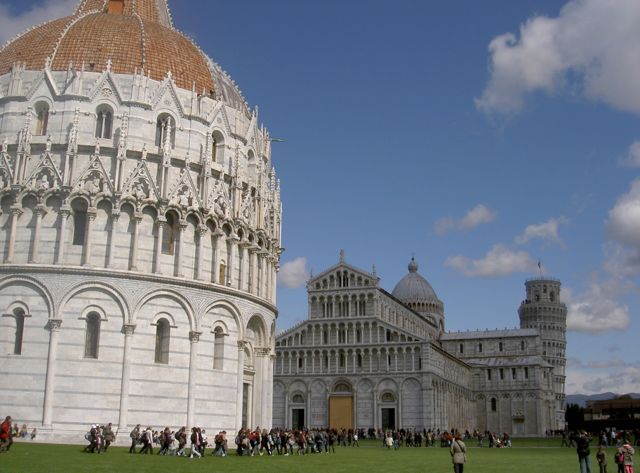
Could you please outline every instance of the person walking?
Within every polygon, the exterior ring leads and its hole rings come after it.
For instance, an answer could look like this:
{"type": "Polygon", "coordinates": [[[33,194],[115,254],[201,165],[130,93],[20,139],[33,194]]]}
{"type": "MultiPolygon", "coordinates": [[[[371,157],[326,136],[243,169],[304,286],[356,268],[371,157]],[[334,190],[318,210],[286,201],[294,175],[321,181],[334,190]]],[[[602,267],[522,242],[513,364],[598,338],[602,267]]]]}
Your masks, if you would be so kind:
{"type": "Polygon", "coordinates": [[[635,452],[633,447],[629,443],[625,443],[621,448],[623,455],[624,473],[634,473],[633,464],[633,457],[635,452]]]}
{"type": "Polygon", "coordinates": [[[590,438],[585,431],[581,431],[576,440],[576,449],[578,456],[580,468],[580,473],[591,473],[590,458],[590,451],[589,444],[590,438]]]}
{"type": "Polygon", "coordinates": [[[601,445],[598,449],[596,456],[597,461],[599,466],[600,473],[607,473],[607,464],[606,453],[604,450],[603,446],[601,445]]]}
{"type": "Polygon", "coordinates": [[[11,416],[7,416],[3,422],[0,427],[0,453],[8,453],[13,442],[12,435],[12,420],[11,416]]]}
{"type": "Polygon", "coordinates": [[[130,433],[130,437],[132,442],[129,451],[129,453],[135,453],[137,444],[138,444],[140,437],[140,424],[138,424],[130,433]]]}
{"type": "Polygon", "coordinates": [[[454,438],[452,442],[450,447],[450,451],[454,468],[454,473],[463,473],[464,465],[466,462],[466,445],[462,442],[461,437],[459,433],[457,433],[454,438]]]}

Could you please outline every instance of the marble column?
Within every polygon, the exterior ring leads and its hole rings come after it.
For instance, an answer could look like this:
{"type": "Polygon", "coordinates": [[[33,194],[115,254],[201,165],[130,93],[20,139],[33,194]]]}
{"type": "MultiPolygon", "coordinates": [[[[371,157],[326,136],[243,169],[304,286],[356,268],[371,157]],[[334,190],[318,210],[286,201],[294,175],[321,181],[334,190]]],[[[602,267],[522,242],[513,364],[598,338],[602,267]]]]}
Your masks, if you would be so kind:
{"type": "Polygon", "coordinates": [[[60,230],[58,236],[58,243],[56,259],[56,264],[64,265],[64,253],[66,242],[66,227],[68,219],[71,213],[71,209],[70,206],[62,206],[59,212],[61,219],[60,230]]]}
{"type": "Polygon", "coordinates": [[[118,427],[118,431],[126,431],[128,426],[128,410],[130,386],[131,349],[131,343],[136,326],[135,324],[124,324],[121,331],[124,335],[124,346],[120,399],[120,403],[118,427]]]}
{"type": "Polygon", "coordinates": [[[204,258],[204,242],[208,234],[208,230],[206,225],[199,225],[197,229],[197,247],[196,249],[197,253],[196,257],[195,280],[202,280],[202,270],[204,258]]]}
{"type": "Polygon", "coordinates": [[[132,247],[131,253],[130,264],[130,270],[137,271],[138,257],[138,249],[139,231],[142,220],[143,215],[139,212],[134,212],[134,227],[132,247]]]}
{"type": "Polygon", "coordinates": [[[231,287],[238,288],[238,277],[237,279],[236,274],[238,263],[238,243],[239,239],[236,234],[232,234],[229,239],[230,245],[230,255],[227,270],[228,272],[227,285],[231,287]]]}
{"type": "Polygon", "coordinates": [[[19,205],[15,204],[10,207],[11,214],[10,221],[10,228],[8,246],[7,258],[5,262],[9,264],[13,263],[15,250],[15,245],[17,229],[17,222],[18,218],[23,211],[19,205]]]}
{"type": "Polygon", "coordinates": [[[59,331],[62,323],[62,319],[49,319],[45,327],[49,332],[49,339],[47,363],[45,383],[45,389],[43,407],[43,418],[42,425],[51,428],[53,415],[53,405],[55,385],[55,371],[59,331]]]}
{"type": "Polygon", "coordinates": [[[157,238],[155,251],[154,272],[156,274],[161,274],[162,270],[161,259],[162,261],[162,248],[165,228],[167,221],[166,217],[162,215],[158,216],[156,223],[157,225],[157,238]]]}
{"type": "Polygon", "coordinates": [[[377,405],[378,395],[377,391],[373,390],[373,428],[376,429],[378,428],[378,410],[377,405]]]}
{"type": "Polygon", "coordinates": [[[42,218],[46,212],[46,208],[43,204],[38,204],[34,210],[36,217],[32,246],[31,257],[29,263],[38,263],[39,255],[40,240],[41,236],[42,218]]]}
{"type": "Polygon", "coordinates": [[[198,342],[202,332],[189,331],[190,349],[189,372],[188,383],[188,394],[187,417],[187,426],[194,427],[195,411],[196,385],[197,373],[198,347],[198,342]]]}
{"type": "Polygon", "coordinates": [[[94,207],[90,207],[87,211],[86,215],[85,236],[84,243],[83,266],[91,266],[92,246],[92,236],[93,222],[95,221],[97,214],[97,209],[94,207]]]}
{"type": "Polygon", "coordinates": [[[236,420],[236,431],[240,430],[242,427],[243,393],[244,373],[244,357],[245,353],[244,350],[246,342],[242,341],[237,341],[238,351],[238,356],[237,379],[237,387],[236,420]]]}
{"type": "Polygon", "coordinates": [[[178,227],[178,244],[176,253],[175,258],[175,270],[174,275],[178,277],[182,277],[184,276],[182,263],[184,251],[184,237],[187,224],[186,220],[180,220],[178,227]]]}
{"type": "Polygon", "coordinates": [[[120,214],[120,210],[112,210],[111,215],[111,222],[109,246],[108,250],[107,261],[107,268],[114,268],[115,246],[117,235],[117,226],[120,214]]]}
{"type": "Polygon", "coordinates": [[[225,235],[223,231],[218,229],[214,232],[215,240],[214,259],[213,278],[213,282],[223,285],[226,285],[226,281],[224,279],[220,280],[220,267],[221,261],[226,260],[226,246],[225,235]]]}
{"type": "Polygon", "coordinates": [[[265,349],[260,352],[261,361],[260,364],[262,373],[260,377],[261,407],[261,411],[256,420],[260,422],[260,425],[264,428],[268,428],[268,412],[270,411],[269,402],[269,394],[268,389],[270,384],[272,383],[269,377],[269,349],[265,349]]]}

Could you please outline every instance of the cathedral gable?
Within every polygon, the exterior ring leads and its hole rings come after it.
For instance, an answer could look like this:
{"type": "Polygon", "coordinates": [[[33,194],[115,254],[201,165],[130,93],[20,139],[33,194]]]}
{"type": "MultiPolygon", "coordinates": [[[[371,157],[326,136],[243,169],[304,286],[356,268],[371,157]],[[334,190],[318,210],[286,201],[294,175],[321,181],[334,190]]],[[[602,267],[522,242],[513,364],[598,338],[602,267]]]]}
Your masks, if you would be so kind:
{"type": "MultiPolygon", "coordinates": [[[[140,203],[146,199],[160,200],[160,194],[156,184],[149,170],[145,159],[142,159],[129,175],[125,181],[123,188],[123,193],[128,194],[140,203]]],[[[143,151],[143,157],[145,157],[145,153],[143,151]]]]}
{"type": "Polygon", "coordinates": [[[169,203],[181,207],[186,210],[188,208],[202,208],[202,203],[200,200],[199,193],[188,168],[185,168],[169,193],[169,203]]]}
{"type": "Polygon", "coordinates": [[[80,174],[73,184],[73,187],[78,191],[83,191],[93,195],[100,193],[107,194],[114,194],[114,187],[111,178],[106,170],[98,152],[92,156],[89,166],[84,170],[80,174]]]}
{"type": "Polygon", "coordinates": [[[50,147],[50,143],[48,140],[47,144],[47,148],[41,156],[40,160],[30,174],[26,182],[27,182],[29,187],[35,190],[41,190],[45,191],[51,188],[60,188],[63,184],[62,174],[52,159],[50,147]]]}
{"type": "Polygon", "coordinates": [[[171,72],[168,72],[167,75],[162,84],[155,94],[151,101],[152,108],[155,110],[162,108],[167,108],[179,111],[179,116],[184,117],[185,113],[183,105],[178,97],[174,82],[173,83],[171,72]]]}

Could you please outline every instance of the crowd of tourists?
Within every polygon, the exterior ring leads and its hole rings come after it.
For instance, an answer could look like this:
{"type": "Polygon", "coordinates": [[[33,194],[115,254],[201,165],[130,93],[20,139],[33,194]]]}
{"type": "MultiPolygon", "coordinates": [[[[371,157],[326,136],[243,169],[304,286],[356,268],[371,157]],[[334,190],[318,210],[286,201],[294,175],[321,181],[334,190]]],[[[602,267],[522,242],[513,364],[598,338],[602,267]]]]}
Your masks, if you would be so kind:
{"type": "MultiPolygon", "coordinates": [[[[609,440],[611,440],[611,446],[614,447],[613,456],[614,464],[617,464],[617,473],[633,473],[633,458],[636,450],[632,447],[631,433],[627,432],[620,432],[612,436],[610,432],[602,432],[597,436],[598,444],[598,449],[596,455],[596,459],[600,473],[607,473],[608,460],[605,448],[609,446],[609,440]]],[[[584,431],[579,431],[563,436],[563,447],[566,442],[569,446],[575,446],[578,457],[581,473],[591,473],[591,454],[590,443],[593,438],[590,434],[584,431]]],[[[635,433],[636,445],[639,439],[637,430],[635,433]]]]}
{"type": "Polygon", "coordinates": [[[0,453],[5,453],[9,451],[14,439],[29,439],[34,440],[37,435],[37,429],[33,428],[30,433],[28,426],[24,423],[20,429],[18,423],[13,423],[11,416],[7,416],[0,426],[0,453]]]}

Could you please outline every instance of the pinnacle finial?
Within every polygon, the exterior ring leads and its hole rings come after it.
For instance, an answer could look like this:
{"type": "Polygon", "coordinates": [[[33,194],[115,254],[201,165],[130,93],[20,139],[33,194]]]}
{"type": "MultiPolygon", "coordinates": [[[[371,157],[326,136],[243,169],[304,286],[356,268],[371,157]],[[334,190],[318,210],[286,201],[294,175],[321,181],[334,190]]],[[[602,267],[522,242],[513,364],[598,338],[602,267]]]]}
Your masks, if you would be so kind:
{"type": "Polygon", "coordinates": [[[339,258],[340,263],[344,263],[345,261],[345,251],[342,249],[340,249],[339,258]]]}
{"type": "Polygon", "coordinates": [[[415,260],[415,257],[412,256],[412,258],[408,266],[408,269],[410,273],[414,273],[418,271],[418,265],[415,260]]]}

